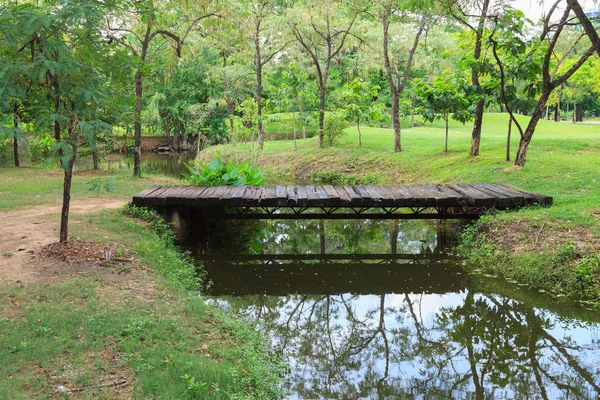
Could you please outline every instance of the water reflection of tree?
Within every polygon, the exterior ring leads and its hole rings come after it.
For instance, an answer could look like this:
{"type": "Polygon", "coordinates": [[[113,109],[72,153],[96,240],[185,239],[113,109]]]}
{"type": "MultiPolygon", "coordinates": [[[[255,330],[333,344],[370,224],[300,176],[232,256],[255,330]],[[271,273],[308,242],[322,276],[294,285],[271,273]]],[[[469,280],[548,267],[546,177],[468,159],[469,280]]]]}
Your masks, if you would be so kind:
{"type": "Polygon", "coordinates": [[[442,308],[433,317],[425,320],[421,314],[419,297],[406,295],[403,302],[392,304],[387,296],[370,297],[373,306],[365,313],[357,310],[366,300],[360,296],[342,295],[270,297],[238,300],[238,306],[254,318],[259,318],[276,336],[275,347],[286,354],[292,354],[298,365],[288,375],[289,389],[304,398],[344,396],[348,398],[367,397],[387,398],[397,396],[402,398],[420,393],[429,398],[487,398],[499,396],[526,398],[591,398],[593,393],[600,393],[598,378],[600,368],[592,369],[580,361],[574,353],[582,349],[577,344],[552,335],[553,322],[546,314],[513,300],[493,296],[487,297],[466,292],[462,305],[442,308]],[[247,309],[242,303],[255,305],[247,309]]]}

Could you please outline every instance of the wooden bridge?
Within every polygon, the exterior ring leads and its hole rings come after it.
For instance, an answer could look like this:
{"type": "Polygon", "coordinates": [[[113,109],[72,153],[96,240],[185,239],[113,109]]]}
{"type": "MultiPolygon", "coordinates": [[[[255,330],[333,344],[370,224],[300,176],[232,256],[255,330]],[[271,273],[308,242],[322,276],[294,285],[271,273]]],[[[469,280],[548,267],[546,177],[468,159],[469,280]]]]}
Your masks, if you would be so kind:
{"type": "Polygon", "coordinates": [[[133,205],[154,208],[169,220],[173,219],[171,214],[176,211],[178,216],[200,214],[212,218],[241,219],[337,219],[358,218],[419,219],[475,218],[492,209],[500,210],[515,209],[526,206],[537,205],[547,206],[552,204],[552,197],[519,189],[503,184],[479,184],[431,185],[408,186],[372,186],[360,185],[335,187],[330,185],[318,186],[181,186],[177,187],[153,186],[134,196],[133,205]]]}

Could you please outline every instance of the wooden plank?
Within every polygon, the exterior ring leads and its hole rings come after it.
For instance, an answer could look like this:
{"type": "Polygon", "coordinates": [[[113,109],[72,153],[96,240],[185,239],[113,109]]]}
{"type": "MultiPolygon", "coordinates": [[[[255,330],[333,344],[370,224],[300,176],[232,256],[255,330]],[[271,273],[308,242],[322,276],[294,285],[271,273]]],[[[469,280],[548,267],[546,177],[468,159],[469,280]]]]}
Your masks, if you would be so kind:
{"type": "Polygon", "coordinates": [[[276,201],[276,205],[279,206],[286,206],[287,204],[286,186],[276,186],[275,189],[276,201]]]}
{"type": "Polygon", "coordinates": [[[462,188],[470,197],[479,199],[479,202],[483,204],[483,206],[487,208],[491,208],[495,207],[497,202],[496,198],[485,192],[480,191],[472,185],[468,184],[457,185],[462,188]]]}
{"type": "Polygon", "coordinates": [[[180,195],[179,203],[183,206],[197,206],[197,199],[200,194],[209,188],[205,186],[189,186],[185,192],[180,195]]]}
{"type": "Polygon", "coordinates": [[[322,206],[323,204],[322,200],[320,199],[315,191],[315,187],[310,185],[306,185],[305,188],[308,199],[308,205],[311,206],[322,206]]]}
{"type": "Polygon", "coordinates": [[[243,205],[244,203],[244,195],[246,191],[249,188],[246,186],[235,186],[235,188],[232,194],[231,195],[231,206],[238,207],[243,205]]]}
{"type": "Polygon", "coordinates": [[[152,186],[133,196],[132,200],[132,204],[139,206],[144,205],[144,197],[161,188],[161,186],[157,185],[152,185],[152,186]]]}
{"type": "Polygon", "coordinates": [[[298,186],[297,189],[297,205],[301,207],[305,207],[308,206],[308,197],[305,186],[298,186]]]}
{"type": "Polygon", "coordinates": [[[335,188],[333,186],[329,185],[324,185],[323,188],[327,194],[329,198],[338,198],[339,200],[339,195],[335,188]]]}
{"type": "Polygon", "coordinates": [[[450,194],[446,192],[442,188],[437,185],[427,184],[422,186],[423,188],[429,196],[433,198],[435,208],[436,207],[447,207],[456,204],[456,193],[450,194]]]}
{"type": "Polygon", "coordinates": [[[482,184],[471,185],[478,190],[489,194],[495,198],[496,200],[495,208],[506,208],[519,207],[523,205],[523,196],[513,196],[509,195],[505,192],[500,191],[482,184]]]}
{"type": "Polygon", "coordinates": [[[341,206],[350,206],[351,204],[351,200],[347,192],[341,187],[333,187],[336,192],[339,199],[340,205],[341,206]]]}
{"type": "Polygon", "coordinates": [[[205,197],[207,202],[206,204],[210,206],[221,207],[219,206],[224,206],[223,201],[222,203],[221,198],[228,187],[224,186],[215,186],[213,191],[209,193],[208,193],[203,197],[205,197]]]}
{"type": "Polygon", "coordinates": [[[221,206],[231,206],[231,202],[233,193],[235,192],[236,186],[227,186],[224,190],[222,196],[221,194],[220,202],[222,203],[221,206]]]}
{"type": "Polygon", "coordinates": [[[452,184],[447,186],[452,190],[462,195],[462,197],[459,201],[460,205],[470,206],[477,207],[482,207],[486,206],[485,198],[480,194],[476,193],[472,193],[467,189],[466,189],[461,186],[452,184]]]}
{"type": "Polygon", "coordinates": [[[323,203],[324,208],[325,207],[331,207],[336,206],[338,205],[333,203],[335,203],[335,199],[329,197],[323,186],[317,186],[316,185],[315,190],[319,198],[323,203]]]}
{"type": "Polygon", "coordinates": [[[390,193],[394,196],[394,207],[411,207],[414,203],[412,196],[405,191],[401,187],[397,186],[391,186],[387,188],[390,193]]]}
{"type": "Polygon", "coordinates": [[[168,195],[165,195],[165,205],[172,205],[176,206],[179,205],[183,205],[184,199],[186,199],[188,192],[190,192],[193,187],[178,187],[173,190],[169,191],[168,195]]]}
{"type": "Polygon", "coordinates": [[[364,188],[371,198],[372,204],[375,206],[381,206],[382,204],[382,198],[379,194],[372,186],[368,185],[363,187],[364,188]]]}
{"type": "Polygon", "coordinates": [[[421,189],[416,186],[405,186],[400,189],[405,191],[409,196],[412,201],[412,207],[427,207],[432,206],[431,202],[428,203],[428,198],[430,197],[425,196],[421,189]]]}
{"type": "Polygon", "coordinates": [[[144,205],[158,206],[159,205],[165,205],[166,197],[162,196],[172,189],[172,187],[162,187],[144,197],[143,202],[144,205]]]}
{"type": "Polygon", "coordinates": [[[287,186],[286,190],[287,204],[289,206],[296,206],[297,202],[297,191],[295,187],[290,185],[291,186],[287,186]]]}
{"type": "Polygon", "coordinates": [[[550,206],[553,202],[553,197],[545,195],[525,190],[516,188],[511,185],[505,184],[498,184],[499,187],[508,190],[519,192],[523,194],[525,199],[525,203],[529,205],[534,204],[540,204],[550,206]]]}
{"type": "Polygon", "coordinates": [[[277,204],[276,188],[273,186],[268,186],[263,188],[263,190],[259,203],[261,206],[268,207],[275,207],[277,204]]]}
{"type": "Polygon", "coordinates": [[[360,206],[363,204],[363,200],[361,196],[356,192],[352,186],[344,186],[343,188],[347,194],[350,199],[350,204],[353,206],[360,206]]]}
{"type": "Polygon", "coordinates": [[[387,187],[381,186],[372,186],[372,190],[373,190],[377,193],[377,197],[381,199],[380,204],[381,206],[385,207],[389,207],[394,206],[395,197],[390,192],[387,187]]]}
{"type": "Polygon", "coordinates": [[[353,187],[356,193],[358,193],[361,198],[363,207],[370,207],[375,206],[377,205],[371,197],[370,195],[362,185],[355,185],[353,187]]]}

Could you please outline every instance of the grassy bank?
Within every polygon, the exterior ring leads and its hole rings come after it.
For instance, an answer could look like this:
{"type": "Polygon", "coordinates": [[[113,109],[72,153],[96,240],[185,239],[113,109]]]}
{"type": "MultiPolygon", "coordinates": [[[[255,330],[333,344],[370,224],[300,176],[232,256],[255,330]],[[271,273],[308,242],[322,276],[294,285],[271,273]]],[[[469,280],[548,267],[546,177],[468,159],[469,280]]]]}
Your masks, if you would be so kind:
{"type": "MultiPolygon", "coordinates": [[[[80,239],[85,246],[103,245],[112,248],[116,256],[133,262],[70,260],[66,263],[36,255],[40,270],[58,262],[61,269],[75,271],[44,283],[0,282],[0,397],[17,399],[66,397],[83,398],[204,398],[227,399],[274,398],[278,392],[279,366],[267,351],[268,341],[262,334],[241,321],[205,304],[197,292],[198,282],[195,265],[176,249],[161,223],[153,227],[150,218],[140,219],[118,212],[108,210],[95,214],[71,214],[71,235],[80,239]]],[[[38,204],[58,202],[60,195],[50,182],[57,171],[29,168],[24,169],[0,168],[1,207],[4,211],[38,204]]],[[[99,196],[126,198],[158,179],[131,180],[122,175],[112,176],[115,181],[115,192],[99,196]]],[[[88,192],[84,182],[97,173],[75,176],[74,198],[79,200],[96,194],[88,192]]]]}
{"type": "MultiPolygon", "coordinates": [[[[393,132],[389,129],[363,128],[363,146],[359,148],[356,128],[348,128],[346,133],[334,146],[318,149],[315,138],[300,141],[297,152],[291,141],[266,142],[264,152],[259,152],[246,145],[222,146],[206,150],[200,158],[210,160],[216,150],[238,160],[246,159],[260,165],[273,183],[307,180],[335,184],[407,184],[428,183],[504,183],[553,196],[555,204],[549,208],[534,208],[508,213],[501,213],[482,219],[478,225],[477,235],[471,235],[462,248],[468,259],[469,268],[509,279],[555,295],[575,299],[600,300],[599,268],[594,260],[600,244],[600,205],[597,200],[600,196],[600,131],[599,126],[541,121],[529,150],[527,165],[520,169],[505,161],[508,118],[507,114],[485,114],[480,157],[469,157],[471,125],[450,124],[449,153],[442,153],[445,135],[443,122],[402,130],[403,153],[393,153],[393,132]]],[[[513,126],[512,154],[518,144],[518,133],[513,126]]],[[[523,126],[529,118],[521,116],[519,120],[523,126]]]]}

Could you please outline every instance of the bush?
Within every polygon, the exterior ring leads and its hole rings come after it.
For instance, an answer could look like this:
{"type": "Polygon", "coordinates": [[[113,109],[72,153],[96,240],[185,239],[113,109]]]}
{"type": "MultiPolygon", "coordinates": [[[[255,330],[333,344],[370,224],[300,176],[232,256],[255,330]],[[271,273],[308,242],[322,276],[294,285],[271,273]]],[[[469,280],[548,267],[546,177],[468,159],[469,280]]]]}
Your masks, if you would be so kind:
{"type": "Polygon", "coordinates": [[[265,182],[261,171],[257,168],[252,166],[246,161],[236,166],[232,161],[224,163],[218,152],[215,159],[207,165],[197,164],[197,169],[190,166],[186,165],[189,171],[189,174],[184,173],[184,175],[189,182],[194,185],[201,186],[234,185],[264,185],[265,182]]]}
{"type": "Polygon", "coordinates": [[[345,130],[349,125],[346,119],[345,113],[338,111],[326,113],[324,121],[323,134],[325,139],[329,145],[333,145],[334,141],[345,134],[345,130]]]}

